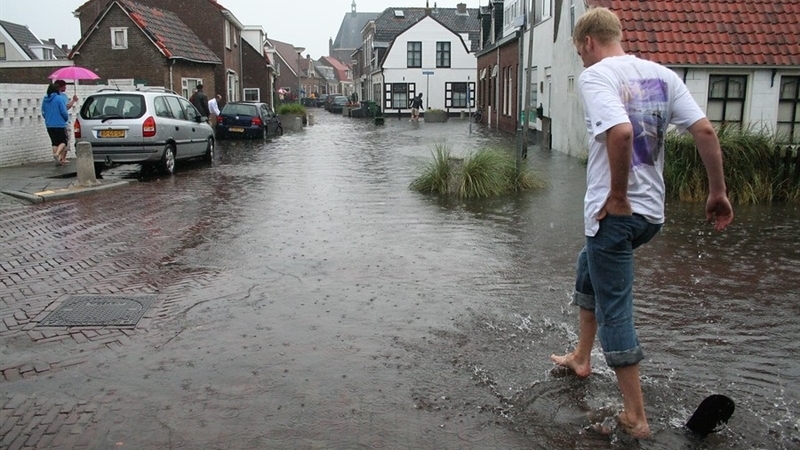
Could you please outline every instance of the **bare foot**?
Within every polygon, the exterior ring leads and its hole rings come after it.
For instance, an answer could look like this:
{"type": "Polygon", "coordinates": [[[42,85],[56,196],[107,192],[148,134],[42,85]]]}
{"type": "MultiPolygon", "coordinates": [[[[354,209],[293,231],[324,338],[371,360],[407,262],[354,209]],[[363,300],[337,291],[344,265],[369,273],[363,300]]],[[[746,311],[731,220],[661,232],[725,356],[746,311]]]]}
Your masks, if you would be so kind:
{"type": "Polygon", "coordinates": [[[583,363],[577,361],[573,353],[569,353],[563,356],[552,354],[550,358],[557,365],[571,371],[580,378],[587,378],[591,373],[591,367],[589,362],[583,363]]]}
{"type": "Polygon", "coordinates": [[[622,411],[617,418],[620,428],[636,439],[645,439],[651,437],[651,433],[645,417],[639,423],[635,422],[628,418],[626,411],[622,411]]]}

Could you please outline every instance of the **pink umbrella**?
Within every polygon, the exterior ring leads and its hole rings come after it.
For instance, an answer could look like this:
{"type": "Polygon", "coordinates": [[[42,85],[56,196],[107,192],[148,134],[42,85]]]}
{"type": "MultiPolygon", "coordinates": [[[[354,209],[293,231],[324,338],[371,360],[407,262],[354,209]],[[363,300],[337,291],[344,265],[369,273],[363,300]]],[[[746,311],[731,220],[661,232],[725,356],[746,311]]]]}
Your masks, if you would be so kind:
{"type": "Polygon", "coordinates": [[[64,79],[73,80],[90,80],[99,79],[99,76],[89,69],[78,66],[69,66],[58,69],[47,77],[52,80],[64,79]]]}

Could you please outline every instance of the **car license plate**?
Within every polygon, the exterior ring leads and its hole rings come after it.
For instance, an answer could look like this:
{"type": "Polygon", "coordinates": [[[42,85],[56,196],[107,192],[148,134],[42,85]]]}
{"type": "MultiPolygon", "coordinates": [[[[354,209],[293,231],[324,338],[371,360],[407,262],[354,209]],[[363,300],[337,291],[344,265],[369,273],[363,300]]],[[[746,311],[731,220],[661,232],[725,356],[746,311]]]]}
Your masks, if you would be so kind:
{"type": "Polygon", "coordinates": [[[125,130],[100,130],[98,133],[98,137],[103,138],[124,138],[125,136],[125,130]]]}
{"type": "Polygon", "coordinates": [[[244,128],[238,127],[230,127],[229,130],[231,132],[244,132],[244,128]]]}

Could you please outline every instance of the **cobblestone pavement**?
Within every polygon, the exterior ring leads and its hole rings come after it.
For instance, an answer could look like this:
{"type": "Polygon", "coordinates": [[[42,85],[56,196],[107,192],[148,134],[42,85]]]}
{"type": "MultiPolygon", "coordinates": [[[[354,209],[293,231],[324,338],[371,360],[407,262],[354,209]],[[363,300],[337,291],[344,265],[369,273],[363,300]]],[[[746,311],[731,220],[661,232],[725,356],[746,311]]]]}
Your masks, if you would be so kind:
{"type": "MultiPolygon", "coordinates": [[[[0,196],[0,449],[331,449],[617,449],[638,445],[588,432],[590,413],[613,411],[619,399],[613,375],[596,352],[589,381],[553,377],[548,355],[569,346],[575,336],[575,310],[566,306],[572,289],[574,259],[582,244],[581,202],[586,168],[576,159],[545,151],[530,151],[535,167],[547,175],[548,189],[478,202],[447,201],[409,190],[409,183],[429,161],[433,144],[445,136],[456,158],[480,146],[508,145],[506,137],[466,132],[466,123],[430,124],[391,120],[383,127],[324,113],[312,129],[264,142],[227,142],[219,146],[214,165],[182,164],[174,177],[146,177],[115,189],[71,199],[29,205],[0,196]],[[41,320],[76,295],[155,295],[155,300],[135,326],[42,327],[41,320]]],[[[800,218],[797,206],[739,209],[737,226],[724,234],[709,233],[702,221],[702,205],[670,205],[670,223],[638,262],[638,320],[650,354],[645,366],[644,389],[656,437],[653,448],[711,449],[797,447],[797,362],[789,357],[765,371],[763,355],[797,351],[797,314],[774,314],[774,304],[795,305],[800,256],[793,240],[800,218]],[[704,394],[723,390],[737,400],[737,412],[728,430],[701,444],[684,436],[679,424],[704,394]]]]}
{"type": "MultiPolygon", "coordinates": [[[[201,218],[183,215],[179,218],[169,206],[172,200],[156,196],[160,184],[170,183],[161,180],[150,183],[134,183],[109,193],[54,204],[29,206],[3,196],[0,200],[0,239],[3,243],[0,259],[0,340],[3,344],[0,359],[0,387],[26,379],[39,379],[45,383],[58,373],[87,363],[116,359],[135,340],[147,336],[162,319],[176,316],[185,289],[201,288],[208,278],[206,273],[188,273],[179,278],[162,270],[193,230],[200,230],[208,224],[201,218]],[[158,293],[159,301],[135,327],[37,327],[37,323],[73,294],[126,294],[158,293]],[[143,196],[150,197],[149,208],[142,208],[143,196]]],[[[78,448],[95,443],[96,434],[92,432],[109,403],[120,400],[110,391],[86,397],[64,394],[44,395],[33,391],[0,396],[0,448],[78,448]]],[[[198,178],[183,187],[194,191],[202,181],[198,178]]]]}

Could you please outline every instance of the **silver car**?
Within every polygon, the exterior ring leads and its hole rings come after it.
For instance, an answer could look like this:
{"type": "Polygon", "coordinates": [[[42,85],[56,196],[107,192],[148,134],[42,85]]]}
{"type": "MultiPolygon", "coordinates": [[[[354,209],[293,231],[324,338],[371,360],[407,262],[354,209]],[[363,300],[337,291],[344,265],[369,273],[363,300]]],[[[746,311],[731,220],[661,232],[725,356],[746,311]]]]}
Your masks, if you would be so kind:
{"type": "Polygon", "coordinates": [[[156,166],[162,173],[174,173],[176,160],[201,157],[210,162],[213,158],[215,142],[213,129],[189,101],[173,92],[162,89],[155,89],[126,91],[120,90],[102,90],[87,97],[74,124],[75,142],[88,142],[92,144],[95,171],[98,176],[107,163],[140,163],[144,166],[156,166]]]}

